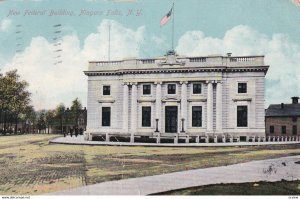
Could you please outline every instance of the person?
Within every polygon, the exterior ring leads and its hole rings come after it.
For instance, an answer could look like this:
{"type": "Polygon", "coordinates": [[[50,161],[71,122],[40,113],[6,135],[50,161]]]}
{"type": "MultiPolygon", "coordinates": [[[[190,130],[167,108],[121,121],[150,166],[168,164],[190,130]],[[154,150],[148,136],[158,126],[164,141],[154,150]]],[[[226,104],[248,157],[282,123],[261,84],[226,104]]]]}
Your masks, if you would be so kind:
{"type": "Polygon", "coordinates": [[[73,135],[73,128],[70,128],[70,134],[72,138],[73,135]]]}
{"type": "Polygon", "coordinates": [[[75,135],[77,138],[78,134],[78,127],[76,127],[75,130],[75,135]]]}

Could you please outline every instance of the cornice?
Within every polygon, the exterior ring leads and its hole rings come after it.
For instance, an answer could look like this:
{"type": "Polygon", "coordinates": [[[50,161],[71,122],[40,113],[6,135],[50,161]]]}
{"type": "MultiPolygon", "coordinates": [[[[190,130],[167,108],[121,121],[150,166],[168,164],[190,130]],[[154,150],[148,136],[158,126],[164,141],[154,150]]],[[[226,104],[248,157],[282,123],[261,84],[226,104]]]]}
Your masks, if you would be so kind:
{"type": "Polygon", "coordinates": [[[265,74],[268,70],[269,66],[257,66],[253,67],[220,67],[206,68],[202,67],[184,68],[170,68],[166,69],[166,68],[145,69],[126,69],[110,71],[84,71],[85,75],[90,76],[105,76],[116,75],[137,74],[147,74],[168,73],[183,73],[204,72],[225,72],[223,73],[230,72],[265,72],[265,74]]]}

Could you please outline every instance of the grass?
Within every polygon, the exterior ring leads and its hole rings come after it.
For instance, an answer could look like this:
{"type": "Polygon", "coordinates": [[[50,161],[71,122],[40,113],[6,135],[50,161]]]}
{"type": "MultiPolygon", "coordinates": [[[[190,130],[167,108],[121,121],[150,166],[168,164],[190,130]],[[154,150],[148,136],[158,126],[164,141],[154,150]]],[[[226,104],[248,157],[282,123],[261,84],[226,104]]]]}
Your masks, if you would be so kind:
{"type": "Polygon", "coordinates": [[[300,145],[257,146],[229,147],[200,147],[196,148],[156,147],[150,147],[102,146],[71,145],[53,144],[49,144],[48,141],[56,137],[56,135],[21,135],[17,136],[0,136],[0,195],[6,195],[17,194],[24,195],[41,194],[68,189],[80,186],[89,185],[106,181],[153,175],[193,169],[227,165],[255,160],[274,158],[295,155],[300,155],[300,145]]]}
{"type": "Polygon", "coordinates": [[[156,194],[154,195],[300,195],[300,181],[281,181],[279,182],[260,182],[252,183],[230,184],[224,184],[210,185],[177,190],[156,194]]]}

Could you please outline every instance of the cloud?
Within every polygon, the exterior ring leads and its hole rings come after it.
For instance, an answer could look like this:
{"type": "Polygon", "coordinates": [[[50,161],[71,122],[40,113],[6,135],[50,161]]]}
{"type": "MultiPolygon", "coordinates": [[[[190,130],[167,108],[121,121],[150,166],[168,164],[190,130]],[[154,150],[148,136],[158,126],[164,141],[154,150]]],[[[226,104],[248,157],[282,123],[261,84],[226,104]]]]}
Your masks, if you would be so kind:
{"type": "Polygon", "coordinates": [[[9,19],[4,19],[0,21],[0,31],[7,31],[10,27],[12,23],[13,22],[9,19]]]}
{"type": "Polygon", "coordinates": [[[300,51],[299,45],[295,44],[289,40],[288,36],[284,34],[273,34],[271,38],[247,26],[239,25],[227,31],[223,38],[218,38],[206,36],[202,31],[188,31],[179,39],[177,48],[176,49],[179,54],[193,56],[204,56],[212,54],[226,54],[227,52],[231,52],[235,55],[239,56],[248,55],[265,55],[265,63],[270,66],[269,70],[266,77],[266,105],[271,103],[290,102],[290,97],[296,95],[300,96],[300,87],[298,83],[300,80],[300,69],[299,67],[300,51]]]}
{"type": "Polygon", "coordinates": [[[111,24],[111,59],[121,59],[125,57],[139,56],[139,47],[138,43],[143,40],[144,30],[144,26],[134,30],[127,28],[115,21],[111,20],[103,20],[98,27],[97,32],[89,34],[84,41],[82,49],[80,46],[80,41],[76,34],[64,36],[61,40],[61,52],[54,52],[59,49],[42,36],[32,38],[30,45],[21,53],[16,55],[10,63],[4,66],[3,72],[16,68],[23,79],[30,83],[29,89],[32,94],[32,102],[36,109],[55,108],[55,106],[62,102],[69,105],[74,98],[79,97],[86,106],[87,88],[87,78],[82,72],[87,69],[88,61],[93,60],[107,60],[108,56],[107,50],[108,48],[108,24],[111,24]],[[62,64],[53,65],[60,60],[53,57],[61,56],[62,64]]]}

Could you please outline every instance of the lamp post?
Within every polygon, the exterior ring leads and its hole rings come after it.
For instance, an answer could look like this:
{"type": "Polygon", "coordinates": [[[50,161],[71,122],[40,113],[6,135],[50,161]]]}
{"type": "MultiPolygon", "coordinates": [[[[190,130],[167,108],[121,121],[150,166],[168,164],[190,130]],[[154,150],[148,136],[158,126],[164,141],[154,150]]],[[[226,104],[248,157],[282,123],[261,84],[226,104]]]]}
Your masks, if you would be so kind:
{"type": "Polygon", "coordinates": [[[157,132],[159,132],[158,127],[158,123],[159,119],[157,117],[156,122],[156,128],[155,132],[159,133],[157,132]]]}
{"type": "Polygon", "coordinates": [[[184,130],[184,120],[186,119],[183,118],[181,119],[182,123],[182,129],[181,133],[182,133],[186,132],[184,130]]]}

